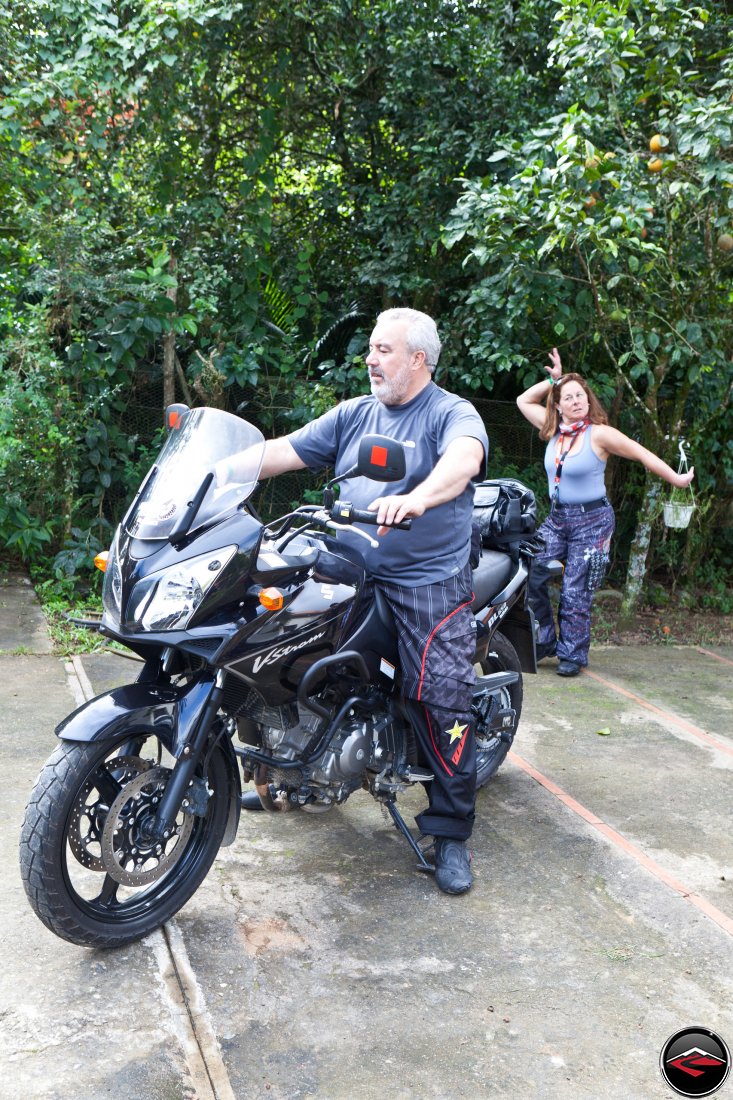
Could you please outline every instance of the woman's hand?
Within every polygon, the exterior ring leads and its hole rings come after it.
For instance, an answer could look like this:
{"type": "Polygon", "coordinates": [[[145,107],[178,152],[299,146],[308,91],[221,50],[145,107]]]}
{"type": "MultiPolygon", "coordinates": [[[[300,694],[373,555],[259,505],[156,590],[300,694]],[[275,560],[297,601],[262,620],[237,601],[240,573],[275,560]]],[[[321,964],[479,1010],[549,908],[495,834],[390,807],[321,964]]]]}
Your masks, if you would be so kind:
{"type": "Polygon", "coordinates": [[[553,383],[559,380],[562,375],[562,364],[560,355],[557,348],[553,348],[549,354],[550,361],[550,365],[546,365],[544,369],[547,371],[553,383]]]}
{"type": "Polygon", "coordinates": [[[683,473],[678,473],[676,476],[676,480],[672,483],[679,488],[685,488],[689,486],[693,479],[694,475],[694,466],[690,470],[683,473]]]}

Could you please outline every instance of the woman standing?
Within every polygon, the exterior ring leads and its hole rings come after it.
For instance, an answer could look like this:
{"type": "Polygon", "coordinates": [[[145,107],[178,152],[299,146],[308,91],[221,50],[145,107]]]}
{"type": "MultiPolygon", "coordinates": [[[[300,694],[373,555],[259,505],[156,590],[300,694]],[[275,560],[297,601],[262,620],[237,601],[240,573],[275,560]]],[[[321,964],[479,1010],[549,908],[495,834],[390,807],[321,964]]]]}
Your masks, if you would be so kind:
{"type": "Polygon", "coordinates": [[[545,549],[535,562],[530,583],[530,602],[540,625],[537,658],[558,655],[558,675],[575,677],[587,663],[590,643],[590,612],[594,591],[600,586],[608,561],[608,552],[615,525],[614,511],[605,493],[605,469],[609,454],[638,461],[653,473],[681,489],[689,485],[694,475],[694,468],[683,474],[677,473],[659,457],[608,424],[607,414],[585,380],[575,372],[563,376],[561,358],[555,347],[550,354],[549,378],[532,386],[517,398],[517,405],[527,420],[539,429],[540,438],[547,441],[545,460],[551,506],[550,514],[539,529],[545,540],[545,549]],[[558,559],[565,563],[559,611],[559,639],[556,635],[548,588],[547,562],[558,559]]]}

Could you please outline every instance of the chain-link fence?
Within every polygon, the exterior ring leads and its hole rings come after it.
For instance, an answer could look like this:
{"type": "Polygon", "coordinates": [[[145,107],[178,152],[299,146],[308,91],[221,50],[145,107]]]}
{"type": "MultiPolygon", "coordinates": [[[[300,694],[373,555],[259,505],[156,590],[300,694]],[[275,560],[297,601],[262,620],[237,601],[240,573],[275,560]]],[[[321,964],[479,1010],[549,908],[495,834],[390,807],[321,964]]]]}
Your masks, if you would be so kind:
{"type": "Polygon", "coordinates": [[[540,440],[537,432],[522,415],[514,402],[473,398],[472,402],[485,424],[490,443],[489,472],[490,476],[500,476],[504,470],[494,470],[492,456],[496,453],[497,461],[504,467],[510,465],[520,470],[536,465],[541,468],[546,444],[540,440]]]}
{"type": "MultiPolygon", "coordinates": [[[[490,443],[488,477],[525,475],[537,492],[536,476],[543,477],[542,458],[544,447],[536,432],[520,414],[514,402],[472,398],[472,402],[485,424],[490,443]]],[[[253,500],[262,517],[268,520],[294,508],[311,494],[318,493],[325,480],[324,475],[303,471],[264,481],[253,500]]],[[[151,377],[139,386],[122,419],[122,426],[128,437],[135,437],[140,451],[147,451],[159,432],[163,421],[162,396],[159,383],[151,377]]],[[[257,391],[234,386],[226,391],[225,407],[230,410],[242,409],[242,415],[262,430],[266,438],[293,430],[295,426],[291,419],[279,424],[276,411],[259,406],[257,391]],[[274,419],[276,423],[275,432],[268,426],[274,419]]],[[[128,501],[110,501],[114,511],[122,513],[128,501]]],[[[320,501],[320,495],[309,497],[314,502],[320,501]]]]}
{"type": "MultiPolygon", "coordinates": [[[[490,443],[488,474],[490,478],[505,476],[517,478],[533,490],[537,500],[538,521],[544,519],[549,509],[546,477],[543,463],[545,446],[535,429],[522,417],[513,401],[502,401],[466,394],[476,408],[485,424],[490,443]]],[[[163,401],[160,373],[153,370],[149,375],[138,375],[120,426],[133,443],[133,459],[128,461],[125,479],[128,488],[106,498],[105,518],[115,524],[120,520],[162,441],[163,401]]],[[[241,415],[258,427],[266,438],[285,434],[300,426],[293,413],[294,398],[282,388],[279,379],[273,379],[270,386],[242,388],[236,385],[191,393],[193,403],[215,405],[241,415]]],[[[252,501],[265,522],[276,519],[304,502],[319,503],[328,473],[302,471],[264,480],[252,501]]],[[[609,579],[611,584],[622,584],[627,570],[629,552],[636,530],[636,519],[641,496],[638,481],[630,477],[617,477],[611,465],[606,479],[616,509],[617,521],[609,579]]],[[[669,569],[669,551],[663,549],[669,533],[663,532],[661,563],[665,576],[669,569]]],[[[723,546],[730,545],[729,526],[724,524],[723,546]]],[[[677,548],[677,556],[685,568],[689,567],[677,548]]],[[[688,541],[691,554],[698,544],[688,541]]]]}

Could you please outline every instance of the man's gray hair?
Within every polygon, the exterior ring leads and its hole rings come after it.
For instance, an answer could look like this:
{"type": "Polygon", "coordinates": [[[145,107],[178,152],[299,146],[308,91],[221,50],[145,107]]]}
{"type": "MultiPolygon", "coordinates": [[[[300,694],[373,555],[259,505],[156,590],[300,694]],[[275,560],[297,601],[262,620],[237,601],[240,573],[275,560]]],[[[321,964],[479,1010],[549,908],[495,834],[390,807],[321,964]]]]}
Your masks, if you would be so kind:
{"type": "Polygon", "coordinates": [[[432,375],[437,365],[441,351],[441,342],[438,335],[436,324],[432,317],[420,311],[409,308],[389,308],[378,315],[377,321],[407,321],[406,336],[407,347],[410,353],[421,351],[425,352],[426,366],[432,375]]]}

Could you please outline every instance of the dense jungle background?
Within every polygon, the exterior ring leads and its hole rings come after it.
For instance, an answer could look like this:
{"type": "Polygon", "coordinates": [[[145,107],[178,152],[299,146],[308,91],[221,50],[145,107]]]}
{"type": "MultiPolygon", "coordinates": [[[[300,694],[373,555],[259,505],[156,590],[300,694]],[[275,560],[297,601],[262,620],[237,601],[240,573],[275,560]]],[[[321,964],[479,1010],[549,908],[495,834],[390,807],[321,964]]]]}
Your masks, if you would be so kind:
{"type": "MultiPolygon", "coordinates": [[[[471,398],[486,420],[493,447],[489,475],[518,474],[545,500],[540,443],[514,408],[518,392],[541,377],[549,348],[558,346],[566,368],[586,373],[617,426],[677,466],[681,440],[696,470],[693,520],[685,530],[665,527],[661,507],[672,491],[630,462],[609,467],[609,489],[619,517],[610,579],[628,613],[645,606],[733,612],[733,325],[733,10],[721,0],[298,0],[0,0],[0,549],[6,563],[27,567],[45,598],[86,599],[96,591],[91,559],[110,534],[161,443],[162,408],[175,400],[236,410],[270,434],[288,431],[342,398],[366,391],[365,346],[377,312],[388,305],[411,305],[435,315],[445,342],[438,383],[471,398]]],[[[260,508],[268,515],[300,497],[308,479],[280,479],[260,489],[260,508]]]]}

